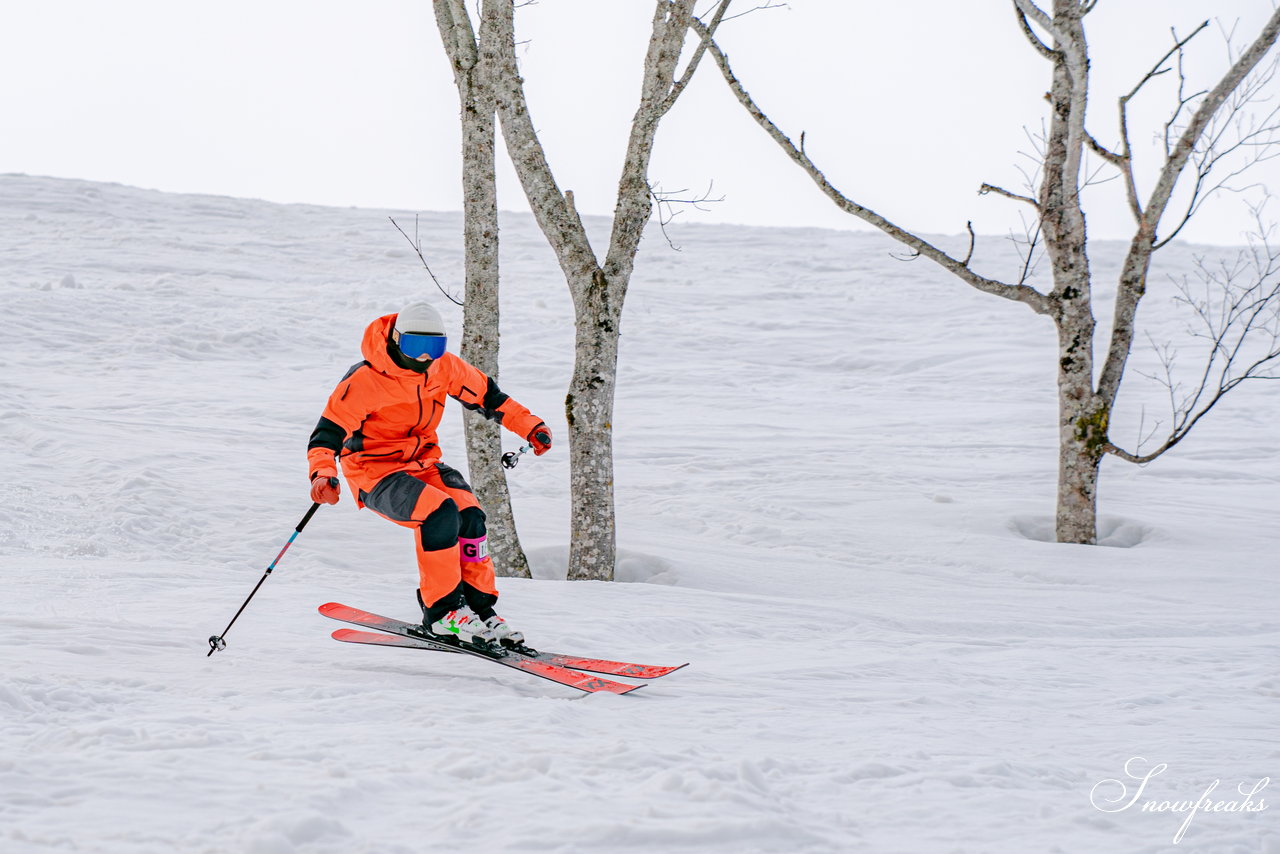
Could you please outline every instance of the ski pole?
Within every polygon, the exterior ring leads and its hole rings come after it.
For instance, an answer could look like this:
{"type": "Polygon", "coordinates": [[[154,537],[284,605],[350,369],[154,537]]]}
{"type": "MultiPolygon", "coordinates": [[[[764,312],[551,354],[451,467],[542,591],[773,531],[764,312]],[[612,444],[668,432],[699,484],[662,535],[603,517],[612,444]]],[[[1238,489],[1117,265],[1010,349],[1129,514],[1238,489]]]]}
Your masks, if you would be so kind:
{"type": "Polygon", "coordinates": [[[314,502],[296,527],[294,532],[268,567],[249,595],[234,616],[222,634],[211,636],[208,641],[210,649],[207,657],[218,651],[225,649],[226,645],[224,638],[246,607],[288,549],[319,508],[321,503],[314,502]]]}
{"type": "Polygon", "coordinates": [[[508,470],[513,469],[517,464],[521,455],[533,449],[532,442],[523,446],[517,451],[508,452],[503,454],[501,458],[501,465],[508,470]]]}

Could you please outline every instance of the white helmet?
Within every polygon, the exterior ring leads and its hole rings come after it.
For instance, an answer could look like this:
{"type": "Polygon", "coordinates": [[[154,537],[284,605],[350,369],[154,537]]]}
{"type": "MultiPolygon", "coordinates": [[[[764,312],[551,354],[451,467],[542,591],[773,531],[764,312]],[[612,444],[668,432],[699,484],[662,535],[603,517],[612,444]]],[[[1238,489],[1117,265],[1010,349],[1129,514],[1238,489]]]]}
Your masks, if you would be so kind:
{"type": "Polygon", "coordinates": [[[442,356],[447,348],[447,339],[443,320],[439,312],[427,302],[415,302],[406,306],[398,314],[391,337],[393,342],[404,356],[417,362],[427,363],[442,356]]]}
{"type": "Polygon", "coordinates": [[[419,301],[410,304],[402,308],[397,317],[394,328],[397,333],[411,333],[441,335],[446,334],[443,318],[440,314],[430,303],[419,301]]]}

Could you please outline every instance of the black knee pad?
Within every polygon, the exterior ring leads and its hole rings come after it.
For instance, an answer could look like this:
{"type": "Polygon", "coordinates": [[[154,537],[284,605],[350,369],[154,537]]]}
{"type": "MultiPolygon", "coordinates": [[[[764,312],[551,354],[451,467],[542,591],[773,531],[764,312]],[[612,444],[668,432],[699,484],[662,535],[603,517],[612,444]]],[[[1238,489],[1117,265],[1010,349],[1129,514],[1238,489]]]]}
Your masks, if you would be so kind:
{"type": "Polygon", "coordinates": [[[479,538],[486,536],[486,517],[483,511],[478,507],[470,507],[459,511],[459,536],[466,538],[479,538]]]}
{"type": "Polygon", "coordinates": [[[420,532],[422,547],[425,551],[436,551],[449,548],[456,545],[459,535],[459,513],[456,503],[451,499],[447,499],[421,523],[420,532]]]}

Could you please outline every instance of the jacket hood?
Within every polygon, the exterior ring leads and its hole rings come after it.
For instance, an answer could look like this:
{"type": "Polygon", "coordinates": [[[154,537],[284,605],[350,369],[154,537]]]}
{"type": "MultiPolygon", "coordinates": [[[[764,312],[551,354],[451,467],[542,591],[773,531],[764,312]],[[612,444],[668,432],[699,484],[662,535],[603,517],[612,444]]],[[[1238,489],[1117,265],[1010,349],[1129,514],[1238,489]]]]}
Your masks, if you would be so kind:
{"type": "Polygon", "coordinates": [[[398,314],[389,314],[376,319],[367,326],[361,344],[362,354],[374,369],[391,377],[421,379],[423,374],[403,368],[396,364],[388,352],[388,341],[398,314]]]}

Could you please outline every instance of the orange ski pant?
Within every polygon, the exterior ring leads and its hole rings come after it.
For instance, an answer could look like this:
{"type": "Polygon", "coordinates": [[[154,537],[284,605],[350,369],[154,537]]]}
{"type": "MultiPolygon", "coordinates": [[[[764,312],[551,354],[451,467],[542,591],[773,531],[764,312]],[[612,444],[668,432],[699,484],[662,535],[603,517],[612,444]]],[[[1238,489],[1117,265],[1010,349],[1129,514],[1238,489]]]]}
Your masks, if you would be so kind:
{"type": "Polygon", "coordinates": [[[423,603],[428,606],[436,605],[457,592],[463,582],[478,591],[484,600],[497,599],[494,565],[488,556],[483,513],[469,486],[459,472],[439,462],[418,471],[396,472],[380,480],[370,492],[361,495],[364,505],[403,527],[416,529],[415,548],[419,573],[419,587],[423,603]]]}

